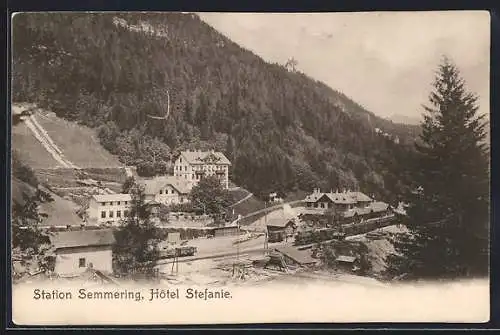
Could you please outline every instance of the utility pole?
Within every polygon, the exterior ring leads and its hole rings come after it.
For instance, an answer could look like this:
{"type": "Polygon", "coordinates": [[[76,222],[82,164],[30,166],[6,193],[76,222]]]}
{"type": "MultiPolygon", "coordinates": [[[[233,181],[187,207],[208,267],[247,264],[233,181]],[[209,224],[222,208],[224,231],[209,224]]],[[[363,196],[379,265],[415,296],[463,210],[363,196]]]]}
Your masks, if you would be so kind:
{"type": "Polygon", "coordinates": [[[239,253],[240,249],[239,245],[240,245],[239,241],[240,233],[240,226],[239,219],[240,219],[238,216],[237,223],[237,234],[238,238],[237,243],[237,262],[239,262],[239,253]]]}
{"type": "Polygon", "coordinates": [[[267,254],[268,250],[268,239],[267,222],[267,199],[265,202],[265,217],[264,215],[265,223],[265,231],[264,248],[265,249],[264,253],[267,254]]]}
{"type": "Polygon", "coordinates": [[[233,269],[232,273],[234,277],[235,273],[239,279],[241,272],[241,268],[239,262],[239,257],[240,251],[239,242],[240,224],[239,225],[240,216],[239,216],[236,221],[237,225],[237,238],[236,242],[237,252],[237,259],[235,263],[233,263],[233,269]]]}

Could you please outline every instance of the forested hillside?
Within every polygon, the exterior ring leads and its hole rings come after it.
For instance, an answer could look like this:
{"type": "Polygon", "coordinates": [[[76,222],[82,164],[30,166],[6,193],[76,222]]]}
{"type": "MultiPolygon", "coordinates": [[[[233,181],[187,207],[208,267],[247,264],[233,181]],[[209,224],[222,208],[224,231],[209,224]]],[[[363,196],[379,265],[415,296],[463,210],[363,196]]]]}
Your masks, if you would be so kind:
{"type": "Polygon", "coordinates": [[[168,13],[95,13],[53,13],[49,14],[17,14],[13,21],[13,100],[34,102],[55,112],[60,116],[98,129],[101,142],[112,153],[118,155],[124,164],[137,165],[141,175],[169,172],[169,160],[184,148],[214,148],[225,152],[233,163],[232,180],[257,194],[273,191],[289,192],[297,189],[358,187],[390,200],[389,195],[397,194],[406,182],[403,163],[409,164],[409,145],[415,137],[419,127],[398,125],[375,116],[342,94],[300,73],[290,73],[281,65],[268,63],[224,37],[193,14],[168,13]],[[166,115],[167,89],[170,94],[171,112],[167,120],[150,119],[147,115],[166,115]],[[381,129],[393,138],[376,133],[375,128],[381,129]],[[397,135],[401,143],[395,144],[393,140],[397,135]]]}

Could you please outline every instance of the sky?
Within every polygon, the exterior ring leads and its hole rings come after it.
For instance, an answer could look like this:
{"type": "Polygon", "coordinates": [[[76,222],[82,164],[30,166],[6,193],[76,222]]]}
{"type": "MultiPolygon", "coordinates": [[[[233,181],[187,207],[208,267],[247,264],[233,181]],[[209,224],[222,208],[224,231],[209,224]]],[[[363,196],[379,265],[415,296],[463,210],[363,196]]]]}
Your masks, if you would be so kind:
{"type": "Polygon", "coordinates": [[[487,11],[449,11],[445,12],[396,12],[344,13],[199,13],[200,17],[207,23],[241,46],[252,51],[267,61],[284,64],[292,56],[298,61],[298,70],[342,92],[379,116],[410,121],[420,120],[422,113],[421,105],[427,102],[435,72],[442,56],[447,55],[459,68],[469,90],[479,95],[480,113],[489,114],[490,17],[487,11]]]}

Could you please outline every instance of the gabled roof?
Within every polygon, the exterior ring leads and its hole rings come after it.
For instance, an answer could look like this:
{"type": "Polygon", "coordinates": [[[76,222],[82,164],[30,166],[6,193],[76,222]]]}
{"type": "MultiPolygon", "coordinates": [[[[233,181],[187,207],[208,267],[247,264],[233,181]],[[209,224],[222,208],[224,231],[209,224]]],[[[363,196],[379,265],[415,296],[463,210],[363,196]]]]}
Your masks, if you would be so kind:
{"type": "Polygon", "coordinates": [[[150,195],[154,195],[158,194],[160,190],[165,188],[168,185],[172,186],[176,190],[181,194],[187,194],[190,192],[190,188],[187,182],[183,179],[177,176],[160,176],[149,179],[144,179],[138,183],[143,184],[145,194],[150,195]]]}
{"type": "Polygon", "coordinates": [[[306,202],[315,202],[321,198],[324,194],[325,193],[314,193],[307,195],[305,199],[306,202]]]}
{"type": "Polygon", "coordinates": [[[361,192],[356,192],[350,191],[348,192],[332,192],[326,193],[318,192],[314,192],[306,197],[305,202],[315,202],[319,200],[325,196],[331,201],[338,204],[354,204],[358,202],[369,202],[373,200],[366,195],[361,192]]]}
{"type": "Polygon", "coordinates": [[[356,257],[350,256],[345,256],[341,255],[336,258],[336,261],[341,262],[343,262],[352,263],[356,261],[356,257]]]}
{"type": "Polygon", "coordinates": [[[296,225],[293,219],[295,218],[292,216],[288,216],[290,217],[284,217],[272,218],[267,220],[267,226],[280,227],[284,228],[285,227],[290,223],[296,226],[296,225]]]}
{"type": "Polygon", "coordinates": [[[221,152],[209,151],[182,151],[181,156],[190,164],[206,164],[227,165],[231,165],[231,163],[227,157],[221,152]]]}
{"type": "Polygon", "coordinates": [[[312,258],[309,252],[308,251],[298,250],[297,248],[293,247],[286,246],[284,247],[280,247],[276,248],[276,250],[284,255],[285,255],[302,265],[316,263],[317,261],[316,259],[312,258]]]}
{"type": "Polygon", "coordinates": [[[389,204],[382,202],[373,202],[368,205],[368,206],[361,208],[354,208],[346,211],[343,215],[347,218],[352,217],[357,214],[358,215],[365,215],[370,213],[371,212],[375,213],[379,212],[383,212],[389,208],[389,204]]]}
{"type": "Polygon", "coordinates": [[[358,202],[368,202],[373,200],[368,196],[361,192],[348,192],[348,195],[352,198],[358,202]]]}
{"type": "Polygon", "coordinates": [[[375,212],[385,211],[385,210],[389,209],[389,204],[382,202],[378,201],[376,202],[372,202],[369,206],[369,208],[373,210],[375,212]]]}
{"type": "Polygon", "coordinates": [[[78,247],[103,246],[113,245],[115,242],[113,231],[109,229],[104,229],[100,230],[74,231],[59,232],[55,235],[50,237],[51,241],[55,249],[78,247]]]}
{"type": "Polygon", "coordinates": [[[125,201],[131,201],[132,199],[130,194],[116,193],[118,194],[99,194],[91,196],[97,201],[100,202],[125,201]]]}

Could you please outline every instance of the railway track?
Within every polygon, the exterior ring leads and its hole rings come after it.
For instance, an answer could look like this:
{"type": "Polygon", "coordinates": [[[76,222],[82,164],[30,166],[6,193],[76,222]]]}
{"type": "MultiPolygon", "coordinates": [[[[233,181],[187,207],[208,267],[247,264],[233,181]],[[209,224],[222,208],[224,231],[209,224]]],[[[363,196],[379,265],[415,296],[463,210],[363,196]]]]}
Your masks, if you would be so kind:
{"type": "MultiPolygon", "coordinates": [[[[238,252],[236,251],[204,255],[200,255],[181,257],[177,258],[179,263],[210,259],[221,259],[228,258],[239,255],[240,257],[244,257],[255,254],[262,253],[268,249],[262,248],[252,248],[254,249],[249,249],[238,252]]],[[[162,259],[156,262],[156,266],[161,265],[170,264],[174,261],[171,257],[166,259],[162,259]]]]}

